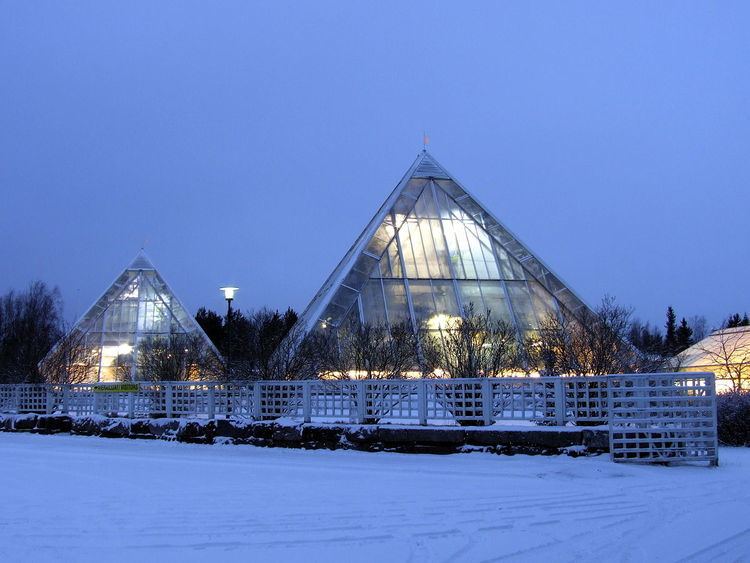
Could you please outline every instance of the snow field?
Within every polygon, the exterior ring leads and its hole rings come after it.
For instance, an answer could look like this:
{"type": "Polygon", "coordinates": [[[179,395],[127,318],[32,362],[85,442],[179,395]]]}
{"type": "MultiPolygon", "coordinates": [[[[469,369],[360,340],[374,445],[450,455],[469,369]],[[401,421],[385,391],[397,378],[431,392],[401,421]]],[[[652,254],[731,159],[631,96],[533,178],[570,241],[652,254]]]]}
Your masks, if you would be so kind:
{"type": "Polygon", "coordinates": [[[116,440],[60,435],[0,434],[0,482],[3,488],[0,510],[0,561],[213,561],[217,560],[290,561],[673,561],[750,560],[750,449],[722,448],[719,469],[699,466],[657,467],[613,464],[607,456],[584,458],[529,456],[501,456],[479,453],[442,456],[338,451],[269,449],[246,446],[207,446],[151,441],[116,440]]]}

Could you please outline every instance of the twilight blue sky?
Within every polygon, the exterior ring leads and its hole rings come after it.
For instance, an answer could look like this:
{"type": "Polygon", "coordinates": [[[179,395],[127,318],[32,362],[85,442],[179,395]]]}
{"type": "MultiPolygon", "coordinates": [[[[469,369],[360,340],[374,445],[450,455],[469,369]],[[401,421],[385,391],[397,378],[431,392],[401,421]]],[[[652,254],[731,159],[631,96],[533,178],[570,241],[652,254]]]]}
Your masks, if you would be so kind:
{"type": "Polygon", "coordinates": [[[672,303],[680,316],[704,313],[713,324],[734,310],[748,310],[748,224],[750,165],[750,4],[745,2],[699,3],[503,3],[336,2],[0,2],[0,292],[41,279],[61,287],[68,316],[81,315],[136,254],[141,245],[192,311],[202,304],[223,310],[219,285],[239,284],[238,307],[304,307],[415,157],[425,128],[435,157],[592,305],[607,292],[635,308],[638,316],[662,324],[663,308],[672,303]]]}

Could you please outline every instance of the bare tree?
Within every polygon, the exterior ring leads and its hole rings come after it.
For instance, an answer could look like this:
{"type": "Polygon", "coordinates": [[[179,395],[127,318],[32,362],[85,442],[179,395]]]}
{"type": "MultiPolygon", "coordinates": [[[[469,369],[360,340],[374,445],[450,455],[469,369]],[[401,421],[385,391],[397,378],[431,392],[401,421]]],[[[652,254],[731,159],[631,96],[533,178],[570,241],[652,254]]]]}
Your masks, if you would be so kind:
{"type": "Polygon", "coordinates": [[[193,334],[172,334],[167,337],[155,337],[146,339],[139,343],[137,357],[137,372],[140,379],[152,381],[172,381],[211,380],[218,379],[223,371],[223,366],[220,360],[203,340],[201,335],[193,334]]]}
{"type": "Polygon", "coordinates": [[[745,391],[750,389],[750,330],[747,326],[738,328],[722,329],[715,332],[706,339],[698,346],[700,351],[705,355],[706,359],[703,363],[712,366],[716,366],[715,370],[717,378],[730,379],[734,391],[745,391]]]}
{"type": "Polygon", "coordinates": [[[99,362],[99,348],[94,348],[87,346],[85,333],[77,329],[64,330],[65,334],[40,364],[40,370],[46,382],[50,383],[69,384],[83,383],[96,379],[96,372],[99,362]]]}
{"type": "Polygon", "coordinates": [[[530,338],[526,345],[532,363],[545,375],[599,375],[640,371],[645,358],[628,341],[630,325],[631,310],[616,304],[613,298],[605,297],[595,311],[584,311],[576,318],[566,315],[550,314],[542,320],[538,334],[530,338]]]}
{"type": "Polygon", "coordinates": [[[352,378],[365,379],[383,379],[399,377],[417,365],[417,339],[409,323],[402,322],[390,326],[365,324],[339,328],[338,331],[320,331],[311,336],[306,349],[300,352],[313,355],[312,363],[317,367],[321,376],[327,378],[348,379],[352,378]]]}
{"type": "Polygon", "coordinates": [[[437,366],[449,376],[455,378],[486,377],[503,375],[511,372],[518,371],[519,345],[516,331],[510,323],[492,318],[489,311],[478,315],[470,305],[462,317],[449,320],[437,331],[422,331],[422,353],[430,367],[437,366]]]}
{"type": "Polygon", "coordinates": [[[62,306],[59,290],[49,288],[42,282],[36,281],[30,284],[26,291],[18,293],[11,291],[0,298],[0,383],[38,382],[43,380],[39,368],[39,363],[61,335],[62,306]]]}

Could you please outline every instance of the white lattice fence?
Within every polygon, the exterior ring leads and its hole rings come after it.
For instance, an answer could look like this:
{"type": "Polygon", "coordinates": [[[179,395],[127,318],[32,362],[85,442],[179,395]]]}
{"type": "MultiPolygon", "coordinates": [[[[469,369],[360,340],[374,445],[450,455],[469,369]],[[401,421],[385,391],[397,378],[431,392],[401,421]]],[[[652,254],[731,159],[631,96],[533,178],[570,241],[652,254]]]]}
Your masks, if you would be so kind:
{"type": "Polygon", "coordinates": [[[358,417],[357,401],[359,385],[356,381],[318,381],[303,382],[303,394],[308,394],[309,398],[309,410],[303,413],[306,421],[315,418],[357,421],[358,417]]]}
{"type": "Polygon", "coordinates": [[[284,417],[304,417],[303,401],[305,393],[304,392],[305,385],[301,382],[278,382],[264,381],[259,383],[255,390],[258,391],[259,409],[255,417],[261,420],[271,420],[284,417]]]}
{"type": "Polygon", "coordinates": [[[619,460],[710,459],[715,455],[716,429],[713,378],[708,374],[658,374],[593,377],[434,379],[271,381],[237,382],[142,382],[127,392],[104,384],[52,385],[0,385],[0,412],[68,413],[76,415],[103,414],[136,417],[158,416],[215,418],[220,417],[245,417],[257,420],[272,420],[285,417],[301,420],[340,421],[371,423],[488,425],[501,420],[531,420],[560,425],[570,422],[581,424],[600,424],[611,419],[613,455],[619,460]]]}
{"type": "Polygon", "coordinates": [[[706,461],[713,465],[718,464],[718,439],[714,374],[685,373],[681,374],[660,374],[609,376],[608,382],[610,425],[610,450],[613,461],[660,462],[706,461]]]}
{"type": "Polygon", "coordinates": [[[587,376],[583,377],[575,377],[561,378],[565,400],[566,419],[580,423],[606,424],[608,420],[608,381],[611,376],[587,376]]]}
{"type": "Polygon", "coordinates": [[[559,413],[556,404],[556,393],[558,389],[556,378],[498,378],[491,380],[493,415],[494,420],[502,419],[507,420],[537,420],[547,422],[557,422],[559,413]]]}

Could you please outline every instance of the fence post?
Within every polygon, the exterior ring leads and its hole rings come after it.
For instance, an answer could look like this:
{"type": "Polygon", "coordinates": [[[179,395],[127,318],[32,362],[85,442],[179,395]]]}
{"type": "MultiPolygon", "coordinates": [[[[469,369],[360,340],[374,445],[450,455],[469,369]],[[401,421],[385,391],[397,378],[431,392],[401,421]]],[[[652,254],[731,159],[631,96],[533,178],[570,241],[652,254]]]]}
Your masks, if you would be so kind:
{"type": "Polygon", "coordinates": [[[213,420],[215,417],[215,384],[211,383],[208,385],[207,396],[207,416],[209,420],[213,420]]]}
{"type": "Polygon", "coordinates": [[[492,383],[488,377],[484,377],[481,381],[482,385],[481,387],[482,399],[483,425],[488,426],[492,425],[494,416],[494,405],[492,389],[492,383]]]}
{"type": "Polygon", "coordinates": [[[172,384],[168,382],[164,384],[165,401],[166,413],[167,418],[172,418],[173,414],[173,393],[172,384]]]}
{"type": "Polygon", "coordinates": [[[253,384],[253,416],[254,420],[258,421],[262,420],[262,415],[263,411],[261,402],[262,400],[262,392],[261,381],[255,381],[253,384]]]}
{"type": "Polygon", "coordinates": [[[133,418],[134,416],[134,404],[135,400],[133,392],[129,392],[128,395],[128,410],[127,417],[129,418],[133,418]]]}
{"type": "Polygon", "coordinates": [[[99,402],[100,394],[96,390],[92,390],[93,398],[93,414],[98,414],[99,412],[99,402]]]}
{"type": "Polygon", "coordinates": [[[418,408],[418,412],[419,424],[423,426],[427,425],[427,381],[423,378],[418,380],[417,392],[418,396],[417,395],[418,402],[417,404],[418,408]]]}
{"type": "Polygon", "coordinates": [[[15,409],[14,409],[16,413],[20,413],[20,387],[18,384],[14,385],[14,405],[15,409]]]}
{"type": "Polygon", "coordinates": [[[303,389],[302,387],[303,395],[303,420],[306,424],[311,422],[311,381],[302,381],[303,389]]]}
{"type": "Polygon", "coordinates": [[[70,384],[62,384],[62,414],[68,414],[69,412],[70,388],[70,384]]]}
{"type": "Polygon", "coordinates": [[[554,395],[555,417],[555,424],[558,426],[564,426],[566,422],[566,402],[564,381],[561,376],[557,376],[554,381],[554,395]]]}
{"type": "Polygon", "coordinates": [[[51,384],[45,384],[44,386],[46,395],[45,410],[46,414],[52,414],[54,409],[54,393],[51,384]]]}
{"type": "Polygon", "coordinates": [[[356,383],[357,411],[357,415],[355,423],[360,424],[364,424],[366,417],[366,380],[357,380],[356,383]]]}

